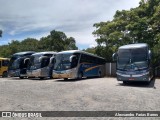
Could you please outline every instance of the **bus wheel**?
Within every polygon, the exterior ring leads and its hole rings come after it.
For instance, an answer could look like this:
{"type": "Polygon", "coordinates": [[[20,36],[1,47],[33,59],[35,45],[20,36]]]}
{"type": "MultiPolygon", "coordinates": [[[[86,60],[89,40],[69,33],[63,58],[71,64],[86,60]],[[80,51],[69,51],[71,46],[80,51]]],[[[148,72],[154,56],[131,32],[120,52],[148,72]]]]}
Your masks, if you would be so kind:
{"type": "Polygon", "coordinates": [[[98,77],[101,78],[102,76],[101,71],[98,72],[98,77]]]}
{"type": "Polygon", "coordinates": [[[2,77],[8,77],[8,72],[5,71],[5,73],[4,71],[2,77]]]}
{"type": "Polygon", "coordinates": [[[67,79],[69,78],[64,78],[65,81],[69,80],[67,79]]]}
{"type": "Polygon", "coordinates": [[[83,73],[81,72],[79,73],[78,74],[78,78],[79,80],[82,79],[83,75],[83,73]]]}
{"type": "Polygon", "coordinates": [[[44,78],[45,77],[40,77],[40,80],[43,80],[44,78]]]}
{"type": "Polygon", "coordinates": [[[24,77],[19,77],[20,79],[24,79],[24,77]]]}
{"type": "Polygon", "coordinates": [[[127,84],[128,82],[127,81],[123,81],[123,84],[127,84]]]}

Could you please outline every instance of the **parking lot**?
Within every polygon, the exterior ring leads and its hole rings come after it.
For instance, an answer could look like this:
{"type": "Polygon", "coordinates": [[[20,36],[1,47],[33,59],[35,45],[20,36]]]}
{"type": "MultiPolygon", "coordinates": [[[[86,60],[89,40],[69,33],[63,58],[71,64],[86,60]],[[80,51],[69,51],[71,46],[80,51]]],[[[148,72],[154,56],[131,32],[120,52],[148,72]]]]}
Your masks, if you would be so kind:
{"type": "Polygon", "coordinates": [[[33,79],[27,80],[29,79],[9,78],[0,78],[0,107],[1,111],[22,111],[20,110],[27,111],[160,111],[160,79],[156,79],[151,81],[149,85],[145,83],[130,83],[126,85],[122,84],[122,82],[118,82],[115,78],[94,78],[79,80],[70,80],[66,81],[58,79],[44,80],[33,79]]]}

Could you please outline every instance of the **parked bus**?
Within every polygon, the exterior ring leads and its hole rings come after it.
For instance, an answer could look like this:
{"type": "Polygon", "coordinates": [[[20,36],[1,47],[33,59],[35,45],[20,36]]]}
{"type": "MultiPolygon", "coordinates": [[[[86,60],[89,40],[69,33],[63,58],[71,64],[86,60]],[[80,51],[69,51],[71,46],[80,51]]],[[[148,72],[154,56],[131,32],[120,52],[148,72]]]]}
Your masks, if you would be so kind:
{"type": "Polygon", "coordinates": [[[10,60],[8,68],[8,72],[9,76],[14,77],[18,77],[22,79],[25,77],[27,77],[26,70],[29,60],[29,57],[34,53],[36,52],[31,51],[27,51],[25,52],[20,52],[13,54],[10,60]]]}
{"type": "Polygon", "coordinates": [[[57,53],[56,57],[55,58],[55,63],[53,71],[53,78],[63,78],[65,80],[69,79],[67,78],[77,79],[81,79],[83,77],[90,77],[97,76],[101,77],[104,76],[105,72],[105,62],[106,62],[104,58],[100,57],[97,56],[83,51],[77,50],[70,50],[68,51],[64,51],[57,53]]]}
{"type": "Polygon", "coordinates": [[[4,77],[8,77],[8,70],[9,58],[0,58],[0,76],[4,77]]]}
{"type": "Polygon", "coordinates": [[[151,60],[151,51],[149,49],[148,45],[144,43],[140,43],[138,44],[131,44],[122,46],[118,48],[118,52],[114,54],[113,55],[113,60],[116,60],[116,68],[117,80],[119,81],[123,81],[123,83],[127,83],[129,81],[145,81],[149,83],[153,76],[153,70],[151,60]]]}
{"type": "Polygon", "coordinates": [[[48,77],[52,78],[52,74],[53,66],[54,65],[51,61],[50,63],[50,59],[53,59],[56,53],[57,52],[37,52],[39,53],[32,54],[30,57],[30,61],[27,68],[27,74],[28,78],[38,78],[42,79],[46,77],[48,77]]]}

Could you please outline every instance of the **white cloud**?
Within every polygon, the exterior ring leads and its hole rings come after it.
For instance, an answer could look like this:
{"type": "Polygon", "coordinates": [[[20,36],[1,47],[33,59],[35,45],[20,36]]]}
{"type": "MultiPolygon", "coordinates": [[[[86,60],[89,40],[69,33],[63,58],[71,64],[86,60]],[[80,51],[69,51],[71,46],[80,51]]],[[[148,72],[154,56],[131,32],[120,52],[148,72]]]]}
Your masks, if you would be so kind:
{"type": "Polygon", "coordinates": [[[96,44],[92,44],[88,46],[90,47],[88,48],[93,48],[97,46],[96,44]]]}
{"type": "Polygon", "coordinates": [[[2,29],[9,34],[13,36],[16,35],[24,34],[26,32],[40,32],[39,36],[44,35],[43,33],[48,33],[52,30],[54,29],[59,30],[64,32],[68,35],[74,37],[77,41],[78,44],[87,44],[88,46],[92,44],[95,44],[95,39],[92,34],[93,30],[94,30],[93,25],[95,23],[103,21],[111,20],[116,10],[129,9],[132,7],[137,7],[140,0],[126,1],[128,0],[71,0],[19,0],[15,0],[12,2],[9,0],[1,0],[0,3],[1,7],[0,14],[0,29],[2,29]]]}

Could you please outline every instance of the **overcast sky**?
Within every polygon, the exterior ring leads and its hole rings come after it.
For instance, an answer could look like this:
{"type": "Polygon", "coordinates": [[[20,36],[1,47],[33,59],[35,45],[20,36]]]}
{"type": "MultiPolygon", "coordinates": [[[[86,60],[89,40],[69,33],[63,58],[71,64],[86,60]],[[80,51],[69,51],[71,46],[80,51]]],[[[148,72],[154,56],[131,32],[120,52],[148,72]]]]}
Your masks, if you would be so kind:
{"type": "Polygon", "coordinates": [[[12,40],[22,40],[29,37],[36,38],[38,39],[45,36],[49,35],[51,30],[56,30],[64,32],[68,37],[73,37],[76,39],[76,43],[79,49],[87,48],[96,45],[95,38],[92,33],[95,29],[93,26],[93,24],[98,22],[112,20],[116,10],[129,10],[130,8],[134,8],[138,6],[140,0],[0,0],[0,27],[3,31],[3,36],[0,40],[0,45],[6,44],[12,40]]]}

